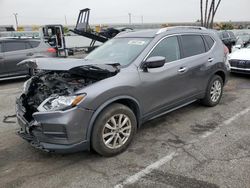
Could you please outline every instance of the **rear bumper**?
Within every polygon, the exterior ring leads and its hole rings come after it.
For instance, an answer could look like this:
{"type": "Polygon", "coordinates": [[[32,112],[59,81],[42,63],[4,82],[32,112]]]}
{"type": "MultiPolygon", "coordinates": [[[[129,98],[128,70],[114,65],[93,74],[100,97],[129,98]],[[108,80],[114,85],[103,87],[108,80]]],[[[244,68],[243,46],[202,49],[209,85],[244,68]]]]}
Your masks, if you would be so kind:
{"type": "Polygon", "coordinates": [[[93,111],[76,107],[69,110],[64,111],[52,112],[37,112],[33,114],[34,121],[27,122],[23,114],[19,104],[17,103],[16,111],[18,123],[20,126],[20,130],[16,133],[21,137],[30,143],[34,147],[41,150],[48,152],[67,153],[81,151],[85,150],[89,150],[89,142],[87,139],[87,132],[89,125],[89,123],[93,113],[93,111]]]}

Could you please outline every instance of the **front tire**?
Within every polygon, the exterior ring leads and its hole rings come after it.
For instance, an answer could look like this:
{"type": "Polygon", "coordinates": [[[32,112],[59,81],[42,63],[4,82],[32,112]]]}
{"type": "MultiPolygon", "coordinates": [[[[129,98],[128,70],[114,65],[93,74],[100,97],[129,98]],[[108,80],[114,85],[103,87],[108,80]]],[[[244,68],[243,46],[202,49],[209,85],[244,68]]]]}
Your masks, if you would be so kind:
{"type": "Polygon", "coordinates": [[[109,106],[101,112],[96,121],[93,130],[91,140],[92,146],[95,151],[101,155],[109,157],[109,156],[113,156],[118,154],[122,152],[127,149],[133,138],[136,132],[137,127],[137,123],[135,115],[131,109],[126,106],[121,104],[116,103],[109,106]]]}
{"type": "Polygon", "coordinates": [[[214,75],[212,79],[210,81],[207,88],[205,97],[201,100],[202,104],[206,106],[212,107],[217,105],[220,101],[223,93],[223,81],[221,77],[217,75],[214,75]]]}

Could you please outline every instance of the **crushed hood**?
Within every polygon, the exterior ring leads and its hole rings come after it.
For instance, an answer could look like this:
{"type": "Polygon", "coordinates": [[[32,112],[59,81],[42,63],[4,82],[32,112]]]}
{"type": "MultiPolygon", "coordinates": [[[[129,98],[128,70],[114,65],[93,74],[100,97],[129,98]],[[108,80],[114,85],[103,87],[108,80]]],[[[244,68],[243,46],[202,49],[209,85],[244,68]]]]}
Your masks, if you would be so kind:
{"type": "Polygon", "coordinates": [[[65,58],[36,58],[34,59],[28,59],[24,60],[19,63],[18,62],[18,66],[26,66],[30,68],[42,70],[61,71],[67,71],[74,68],[79,67],[85,66],[90,67],[97,67],[101,69],[106,69],[104,70],[112,69],[112,71],[115,65],[116,69],[119,64],[118,63],[110,62],[106,62],[94,60],[81,59],[65,58]]]}

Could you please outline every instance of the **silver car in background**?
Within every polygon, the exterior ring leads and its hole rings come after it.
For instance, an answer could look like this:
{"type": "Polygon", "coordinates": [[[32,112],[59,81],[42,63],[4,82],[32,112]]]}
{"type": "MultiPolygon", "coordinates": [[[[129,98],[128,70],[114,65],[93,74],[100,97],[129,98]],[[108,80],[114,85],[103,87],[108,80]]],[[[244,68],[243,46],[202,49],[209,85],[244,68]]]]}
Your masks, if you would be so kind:
{"type": "Polygon", "coordinates": [[[56,50],[49,45],[49,44],[44,42],[44,40],[35,38],[0,38],[0,80],[7,79],[15,77],[18,77],[30,75],[32,74],[32,70],[24,66],[17,66],[17,64],[23,60],[31,58],[44,57],[56,57],[56,50]]]}

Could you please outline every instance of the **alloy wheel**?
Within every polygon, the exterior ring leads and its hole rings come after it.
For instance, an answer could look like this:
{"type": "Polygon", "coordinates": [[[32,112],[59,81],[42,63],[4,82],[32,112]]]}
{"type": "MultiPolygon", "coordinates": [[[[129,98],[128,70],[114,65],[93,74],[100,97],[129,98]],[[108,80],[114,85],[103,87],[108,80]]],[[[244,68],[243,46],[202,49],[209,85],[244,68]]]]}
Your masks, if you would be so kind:
{"type": "Polygon", "coordinates": [[[215,103],[216,102],[218,101],[221,95],[222,89],[222,85],[220,81],[219,80],[215,80],[212,85],[210,92],[211,101],[215,103]]]}
{"type": "Polygon", "coordinates": [[[102,132],[102,136],[103,142],[105,145],[107,147],[111,149],[115,149],[119,148],[124,145],[127,141],[131,134],[131,128],[132,130],[131,122],[128,116],[124,114],[117,114],[115,115],[114,115],[106,122],[102,132]]]}

